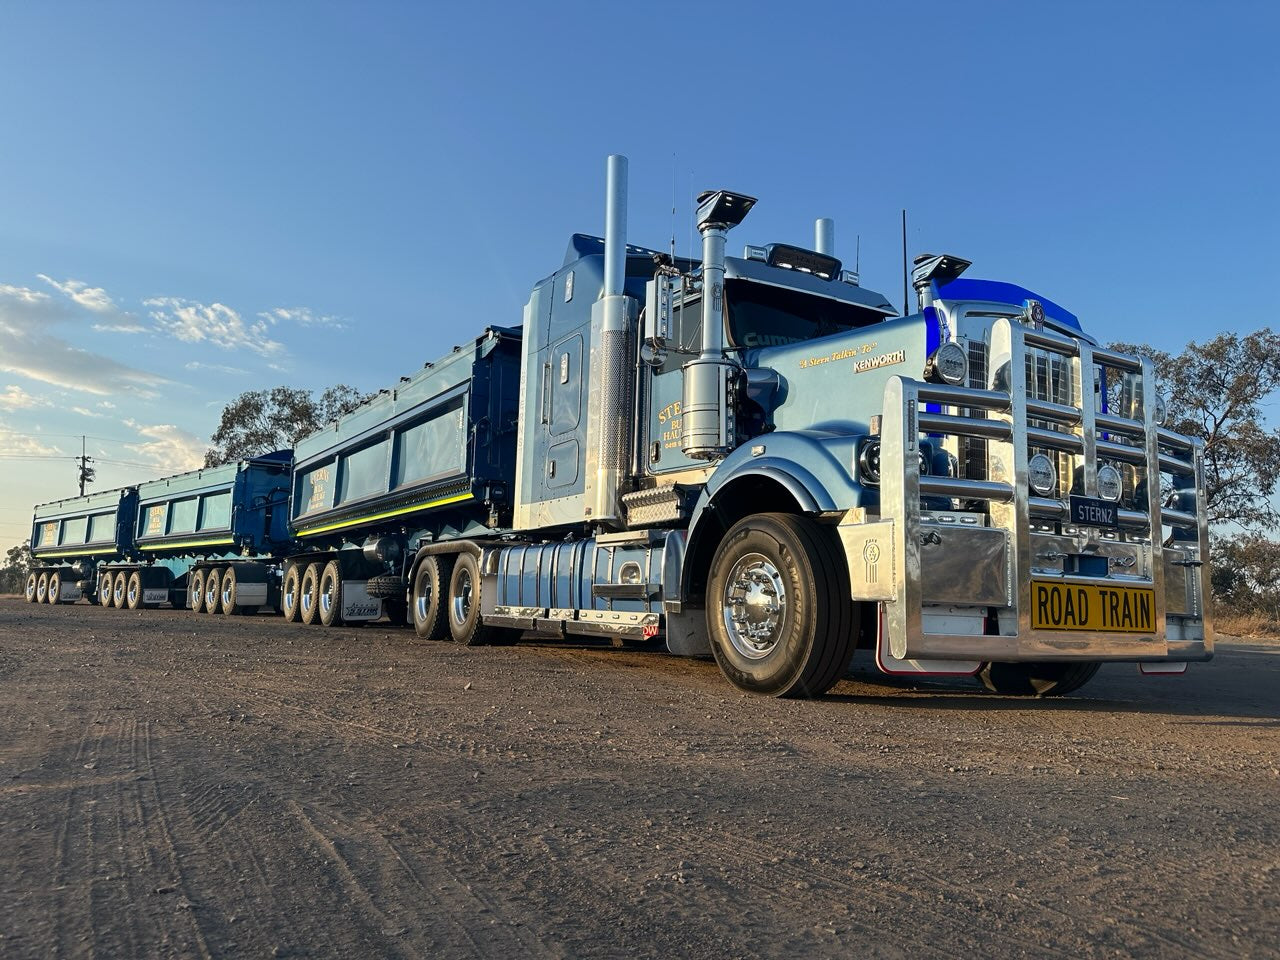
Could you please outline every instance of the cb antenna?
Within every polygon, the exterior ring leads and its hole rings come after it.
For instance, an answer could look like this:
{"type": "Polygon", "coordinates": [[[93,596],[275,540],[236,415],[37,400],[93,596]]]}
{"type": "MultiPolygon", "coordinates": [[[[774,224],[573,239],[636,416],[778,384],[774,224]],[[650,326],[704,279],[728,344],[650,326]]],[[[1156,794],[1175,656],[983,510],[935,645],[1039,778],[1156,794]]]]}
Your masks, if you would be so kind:
{"type": "Polygon", "coordinates": [[[904,317],[908,315],[908,273],[906,211],[904,207],[902,210],[902,255],[903,277],[903,309],[902,313],[904,317]]]}
{"type": "Polygon", "coordinates": [[[670,253],[673,264],[676,258],[676,237],[677,215],[677,154],[673,152],[672,159],[673,163],[672,174],[672,217],[670,243],[670,253]]]}

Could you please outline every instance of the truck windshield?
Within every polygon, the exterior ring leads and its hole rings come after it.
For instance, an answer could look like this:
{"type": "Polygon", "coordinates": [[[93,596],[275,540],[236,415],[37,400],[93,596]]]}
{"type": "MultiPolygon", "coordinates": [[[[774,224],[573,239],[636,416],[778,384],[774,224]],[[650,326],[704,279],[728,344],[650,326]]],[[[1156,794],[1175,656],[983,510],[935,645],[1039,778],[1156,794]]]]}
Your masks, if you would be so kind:
{"type": "Polygon", "coordinates": [[[738,279],[726,282],[728,312],[727,333],[731,346],[743,348],[755,348],[790,344],[809,340],[880,322],[884,316],[860,306],[802,292],[738,279]]]}

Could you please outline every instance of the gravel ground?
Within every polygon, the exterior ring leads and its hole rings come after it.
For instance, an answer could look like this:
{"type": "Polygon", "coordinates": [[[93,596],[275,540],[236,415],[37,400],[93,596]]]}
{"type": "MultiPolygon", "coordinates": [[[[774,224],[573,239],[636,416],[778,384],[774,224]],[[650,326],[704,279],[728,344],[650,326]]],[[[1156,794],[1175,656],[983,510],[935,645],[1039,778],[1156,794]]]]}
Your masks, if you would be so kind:
{"type": "Polygon", "coordinates": [[[133,613],[86,606],[36,607],[0,599],[0,957],[536,957],[1021,956],[1280,957],[1280,644],[1234,641],[1182,678],[1142,678],[1133,666],[1109,665],[1076,696],[1040,701],[992,697],[963,685],[910,688],[860,673],[816,703],[746,697],[726,685],[713,664],[642,651],[534,643],[485,650],[409,643],[411,633],[383,626],[327,630],[289,625],[274,617],[225,618],[162,610],[133,613]]]}

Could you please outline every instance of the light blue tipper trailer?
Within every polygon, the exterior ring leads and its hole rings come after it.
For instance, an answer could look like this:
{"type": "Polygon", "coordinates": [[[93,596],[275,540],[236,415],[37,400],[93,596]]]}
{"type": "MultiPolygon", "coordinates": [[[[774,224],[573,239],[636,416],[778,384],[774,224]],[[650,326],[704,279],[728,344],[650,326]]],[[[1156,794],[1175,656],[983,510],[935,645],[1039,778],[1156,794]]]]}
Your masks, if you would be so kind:
{"type": "Polygon", "coordinates": [[[32,541],[36,565],[28,582],[27,599],[37,602],[73,602],[82,596],[108,607],[142,609],[168,604],[212,611],[247,612],[279,601],[278,557],[289,548],[288,495],[292,451],[285,450],[216,467],[197,470],[128,487],[40,505],[35,510],[32,541]]]}

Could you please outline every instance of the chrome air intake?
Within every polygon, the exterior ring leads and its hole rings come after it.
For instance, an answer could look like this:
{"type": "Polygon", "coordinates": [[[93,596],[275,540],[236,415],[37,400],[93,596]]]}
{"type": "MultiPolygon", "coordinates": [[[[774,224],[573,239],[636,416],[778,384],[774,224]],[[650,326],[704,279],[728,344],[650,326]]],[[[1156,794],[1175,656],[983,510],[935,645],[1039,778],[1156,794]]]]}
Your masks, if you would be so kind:
{"type": "Polygon", "coordinates": [[[684,365],[681,447],[685,455],[695,459],[712,460],[725,456],[733,448],[734,428],[730,398],[730,388],[737,366],[725,358],[723,349],[725,244],[728,231],[742,221],[755,202],[754,198],[722,191],[708,192],[699,195],[697,221],[703,240],[702,295],[702,341],[700,356],[684,365]]]}

